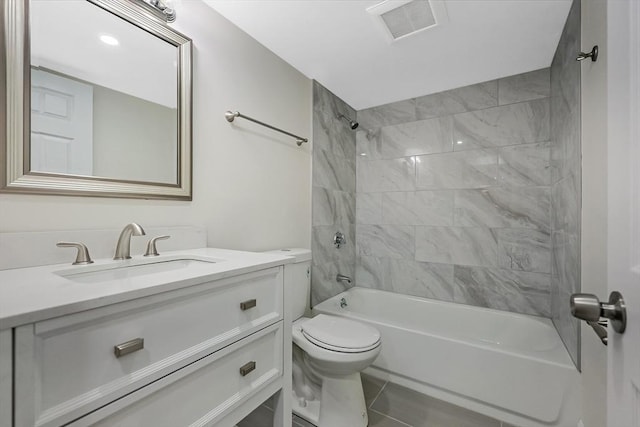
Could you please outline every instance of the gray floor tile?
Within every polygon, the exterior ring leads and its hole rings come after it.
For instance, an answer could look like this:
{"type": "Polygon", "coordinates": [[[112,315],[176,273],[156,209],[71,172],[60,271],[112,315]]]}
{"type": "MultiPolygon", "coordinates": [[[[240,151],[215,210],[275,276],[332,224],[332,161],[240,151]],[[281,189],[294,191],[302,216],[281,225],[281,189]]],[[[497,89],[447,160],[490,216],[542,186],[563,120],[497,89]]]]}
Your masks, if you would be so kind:
{"type": "Polygon", "coordinates": [[[412,427],[393,419],[386,416],[370,410],[368,413],[369,421],[368,427],[412,427]]]}
{"type": "MultiPolygon", "coordinates": [[[[427,396],[398,385],[389,383],[366,375],[362,375],[363,387],[367,404],[370,408],[369,413],[369,427],[516,427],[468,410],[427,396]]],[[[273,411],[267,405],[271,406],[274,402],[270,399],[263,404],[239,423],[237,427],[272,427],[273,411]]],[[[314,427],[312,424],[293,414],[293,427],[314,427]]]]}
{"type": "Polygon", "coordinates": [[[386,381],[378,379],[374,377],[365,374],[361,374],[362,383],[366,405],[369,408],[382,389],[386,382],[386,381]]]}
{"type": "Polygon", "coordinates": [[[293,427],[315,427],[314,425],[299,417],[294,414],[293,417],[293,427]]]}
{"type": "Polygon", "coordinates": [[[500,427],[500,421],[476,413],[468,410],[415,392],[404,387],[389,383],[372,405],[371,409],[415,427],[500,427]]]}

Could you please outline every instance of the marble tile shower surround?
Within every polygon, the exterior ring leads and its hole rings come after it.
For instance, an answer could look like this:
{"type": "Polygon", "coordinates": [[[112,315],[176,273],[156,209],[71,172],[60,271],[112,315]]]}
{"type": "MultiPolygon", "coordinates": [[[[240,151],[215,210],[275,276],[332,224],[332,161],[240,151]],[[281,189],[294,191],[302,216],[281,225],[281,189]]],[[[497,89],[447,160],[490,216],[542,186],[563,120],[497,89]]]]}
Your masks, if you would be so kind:
{"type": "Polygon", "coordinates": [[[312,215],[312,304],[316,304],[345,290],[350,285],[336,282],[336,275],[339,273],[355,278],[355,232],[356,198],[355,132],[351,130],[346,122],[338,118],[339,113],[355,119],[356,111],[315,81],[313,87],[313,132],[312,215]],[[346,244],[338,249],[333,244],[333,237],[338,230],[346,236],[346,244]]]}
{"type": "Polygon", "coordinates": [[[550,69],[543,69],[523,74],[359,111],[360,128],[356,135],[356,281],[358,285],[400,293],[543,316],[551,317],[552,221],[562,222],[551,211],[552,187],[551,157],[552,143],[550,69]]]}
{"type": "Polygon", "coordinates": [[[579,368],[580,362],[579,321],[571,316],[568,303],[571,293],[580,292],[580,236],[581,182],[581,134],[580,63],[575,61],[575,52],[580,52],[581,42],[581,2],[574,1],[566,22],[559,44],[551,65],[551,134],[553,143],[551,147],[551,188],[550,199],[552,216],[551,221],[551,245],[552,251],[551,274],[551,317],[570,355],[579,368]]]}

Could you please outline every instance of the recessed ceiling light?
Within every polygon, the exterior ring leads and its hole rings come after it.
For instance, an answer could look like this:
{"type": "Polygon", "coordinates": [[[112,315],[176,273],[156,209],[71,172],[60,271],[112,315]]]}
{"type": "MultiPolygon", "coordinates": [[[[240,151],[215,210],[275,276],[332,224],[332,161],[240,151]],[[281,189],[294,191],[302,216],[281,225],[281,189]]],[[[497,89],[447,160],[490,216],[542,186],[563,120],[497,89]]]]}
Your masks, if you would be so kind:
{"type": "Polygon", "coordinates": [[[104,34],[99,36],[100,40],[104,43],[111,46],[115,46],[119,45],[119,41],[114,37],[109,35],[104,34]]]}

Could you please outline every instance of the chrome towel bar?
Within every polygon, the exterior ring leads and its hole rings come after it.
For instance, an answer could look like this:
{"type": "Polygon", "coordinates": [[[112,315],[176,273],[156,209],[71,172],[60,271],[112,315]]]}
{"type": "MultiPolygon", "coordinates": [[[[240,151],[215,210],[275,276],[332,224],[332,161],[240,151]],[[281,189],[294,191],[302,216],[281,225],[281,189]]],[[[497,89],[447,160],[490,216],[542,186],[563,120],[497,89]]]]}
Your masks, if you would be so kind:
{"type": "Polygon", "coordinates": [[[307,143],[308,139],[299,136],[268,124],[255,119],[248,116],[244,115],[237,111],[234,112],[230,111],[225,111],[225,117],[228,122],[233,122],[236,117],[243,118],[263,126],[295,138],[298,146],[302,146],[302,143],[307,143]]]}

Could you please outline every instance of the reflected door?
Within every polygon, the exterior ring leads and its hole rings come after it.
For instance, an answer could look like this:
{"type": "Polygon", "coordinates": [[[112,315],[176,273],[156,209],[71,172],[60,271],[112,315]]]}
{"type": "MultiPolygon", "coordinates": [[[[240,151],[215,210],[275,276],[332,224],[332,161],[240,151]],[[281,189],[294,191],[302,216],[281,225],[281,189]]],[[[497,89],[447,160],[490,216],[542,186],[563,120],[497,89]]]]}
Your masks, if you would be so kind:
{"type": "Polygon", "coordinates": [[[31,101],[31,171],[49,173],[83,175],[92,176],[93,168],[93,87],[89,85],[41,70],[33,69],[31,75],[32,82],[31,101]]]}

